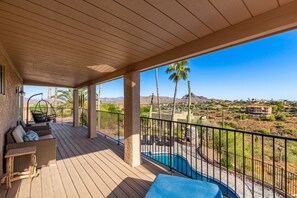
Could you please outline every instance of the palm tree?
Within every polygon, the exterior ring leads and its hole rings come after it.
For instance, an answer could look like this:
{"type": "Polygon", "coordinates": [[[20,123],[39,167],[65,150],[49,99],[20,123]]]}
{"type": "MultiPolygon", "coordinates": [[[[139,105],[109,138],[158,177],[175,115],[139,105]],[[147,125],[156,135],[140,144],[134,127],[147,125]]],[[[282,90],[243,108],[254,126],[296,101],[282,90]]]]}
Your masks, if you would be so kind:
{"type": "Polygon", "coordinates": [[[188,81],[188,110],[187,123],[191,123],[191,99],[192,95],[191,90],[190,81],[188,81]]]}
{"type": "MultiPolygon", "coordinates": [[[[73,106],[73,90],[71,89],[65,89],[67,90],[62,89],[61,90],[57,90],[57,94],[58,92],[57,98],[63,102],[65,107],[68,108],[72,108],[73,106]]],[[[87,95],[87,89],[85,88],[77,90],[79,91],[79,95],[83,95],[85,99],[87,95]]]]}
{"type": "MultiPolygon", "coordinates": [[[[51,87],[48,87],[48,97],[47,98],[50,103],[51,97],[52,99],[51,91],[51,87]]],[[[50,116],[51,113],[51,108],[52,107],[48,106],[48,110],[47,111],[50,116]]]]}
{"type": "Polygon", "coordinates": [[[98,129],[100,129],[100,115],[101,111],[100,113],[101,107],[101,96],[102,88],[102,84],[99,84],[99,89],[97,101],[98,116],[98,129]]]}
{"type": "Polygon", "coordinates": [[[54,107],[56,113],[57,111],[57,101],[58,93],[58,89],[59,88],[55,87],[54,98],[54,107]]]}
{"type": "Polygon", "coordinates": [[[156,68],[155,71],[156,85],[157,100],[158,109],[159,113],[159,119],[161,119],[161,113],[160,100],[159,91],[158,76],[158,68],[156,68]]]}
{"type": "Polygon", "coordinates": [[[188,66],[188,60],[183,60],[169,65],[165,72],[168,74],[170,74],[169,79],[175,82],[175,88],[173,102],[173,108],[171,120],[174,121],[176,106],[176,97],[178,88],[178,84],[181,79],[186,80],[190,71],[190,69],[188,66]]]}

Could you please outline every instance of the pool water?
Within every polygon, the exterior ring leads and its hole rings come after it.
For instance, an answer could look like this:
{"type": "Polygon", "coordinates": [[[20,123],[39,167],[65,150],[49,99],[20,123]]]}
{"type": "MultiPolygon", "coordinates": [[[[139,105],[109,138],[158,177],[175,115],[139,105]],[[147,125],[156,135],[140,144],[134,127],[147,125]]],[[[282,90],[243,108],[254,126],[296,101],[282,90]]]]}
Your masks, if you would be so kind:
{"type": "MultiPolygon", "coordinates": [[[[172,169],[173,169],[191,178],[196,179],[203,181],[206,181],[217,184],[220,188],[223,194],[228,196],[230,197],[234,197],[236,198],[240,196],[236,195],[233,189],[222,183],[220,183],[220,181],[209,176],[208,177],[195,170],[189,163],[187,159],[186,159],[182,156],[176,154],[172,154],[172,169]]],[[[156,153],[154,154],[150,152],[143,152],[143,154],[153,159],[166,165],[166,166],[170,166],[170,154],[166,153],[156,153]]]]}

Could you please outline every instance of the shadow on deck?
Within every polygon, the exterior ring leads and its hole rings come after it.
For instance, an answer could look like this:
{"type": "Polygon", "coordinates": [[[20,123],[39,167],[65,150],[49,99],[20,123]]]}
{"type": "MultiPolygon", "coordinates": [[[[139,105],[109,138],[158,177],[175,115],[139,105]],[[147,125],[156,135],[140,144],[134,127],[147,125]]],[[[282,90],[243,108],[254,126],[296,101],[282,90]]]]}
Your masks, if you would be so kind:
{"type": "Polygon", "coordinates": [[[11,189],[7,190],[3,184],[0,189],[0,197],[79,197],[144,197],[156,175],[160,173],[165,173],[170,174],[166,169],[150,161],[143,159],[143,164],[137,167],[133,168],[126,164],[123,160],[124,155],[122,146],[119,146],[114,142],[99,135],[93,139],[87,139],[87,128],[74,128],[70,125],[52,124],[53,134],[57,139],[57,161],[56,165],[44,167],[38,170],[39,176],[30,181],[27,178],[20,181],[14,182],[11,189]]]}

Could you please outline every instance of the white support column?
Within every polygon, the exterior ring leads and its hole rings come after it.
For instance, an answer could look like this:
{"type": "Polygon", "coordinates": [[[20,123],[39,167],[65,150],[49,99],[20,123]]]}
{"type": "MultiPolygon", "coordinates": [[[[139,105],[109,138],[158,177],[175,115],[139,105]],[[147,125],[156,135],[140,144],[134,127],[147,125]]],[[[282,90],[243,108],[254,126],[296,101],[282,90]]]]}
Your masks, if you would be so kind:
{"type": "Polygon", "coordinates": [[[131,72],[124,75],[124,114],[125,112],[124,120],[124,161],[133,167],[137,166],[141,164],[140,131],[140,81],[139,72],[131,72]]]}
{"type": "Polygon", "coordinates": [[[79,89],[75,88],[73,90],[73,127],[79,127],[79,112],[78,114],[79,108],[79,97],[78,90],[79,89]]]}
{"type": "Polygon", "coordinates": [[[93,84],[88,86],[88,137],[91,138],[95,138],[97,137],[96,126],[96,84],[93,84]]]}

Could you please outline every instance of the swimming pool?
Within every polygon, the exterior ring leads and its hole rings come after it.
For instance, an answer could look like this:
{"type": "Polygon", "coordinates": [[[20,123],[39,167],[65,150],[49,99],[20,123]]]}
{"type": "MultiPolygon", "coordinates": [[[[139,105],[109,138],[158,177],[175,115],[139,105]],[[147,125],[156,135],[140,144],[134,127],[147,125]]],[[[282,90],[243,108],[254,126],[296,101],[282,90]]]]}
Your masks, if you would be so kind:
{"type": "MultiPolygon", "coordinates": [[[[220,181],[209,176],[208,177],[195,170],[183,156],[175,154],[172,154],[172,169],[173,169],[191,178],[209,182],[217,184],[220,188],[222,192],[224,195],[228,195],[230,197],[235,197],[235,198],[239,197],[234,191],[233,189],[222,183],[220,183],[220,181]]],[[[170,166],[170,154],[168,153],[161,153],[141,152],[145,155],[153,159],[166,165],[166,166],[170,166]]]]}

